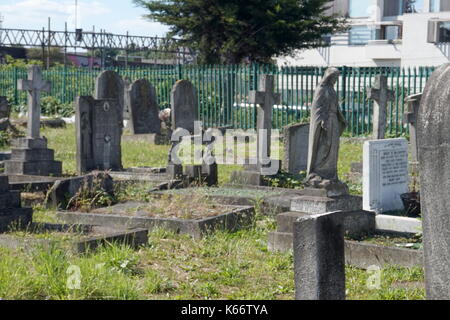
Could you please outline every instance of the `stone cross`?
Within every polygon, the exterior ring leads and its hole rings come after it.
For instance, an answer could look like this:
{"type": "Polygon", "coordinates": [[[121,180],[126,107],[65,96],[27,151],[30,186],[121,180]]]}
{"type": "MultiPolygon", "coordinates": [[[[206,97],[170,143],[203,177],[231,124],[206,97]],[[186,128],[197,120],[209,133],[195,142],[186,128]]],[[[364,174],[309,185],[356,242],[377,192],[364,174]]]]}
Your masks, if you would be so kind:
{"type": "Polygon", "coordinates": [[[258,153],[258,165],[270,165],[270,148],[272,121],[272,110],[274,105],[281,103],[281,97],[279,93],[274,93],[274,76],[270,75],[263,75],[260,79],[258,91],[250,91],[249,96],[249,103],[256,104],[258,105],[257,114],[258,153]],[[267,130],[264,132],[260,132],[260,130],[267,130]]]}
{"type": "Polygon", "coordinates": [[[420,103],[421,101],[422,93],[418,93],[420,94],[416,94],[406,97],[405,101],[408,105],[408,111],[404,113],[403,122],[405,124],[409,124],[410,139],[412,160],[417,163],[418,159],[418,153],[417,136],[416,129],[417,121],[417,117],[419,110],[420,103]]]}
{"type": "Polygon", "coordinates": [[[388,89],[387,82],[387,77],[383,75],[376,76],[374,85],[368,91],[368,98],[374,100],[373,128],[373,139],[384,139],[385,135],[387,119],[387,106],[388,102],[394,100],[394,91],[388,89]]]}
{"type": "Polygon", "coordinates": [[[40,91],[49,92],[51,85],[49,81],[44,81],[42,78],[41,68],[37,65],[33,65],[28,68],[28,80],[22,79],[18,81],[18,90],[28,91],[28,113],[27,134],[28,138],[40,138],[40,117],[41,113],[40,98],[40,91]]]}

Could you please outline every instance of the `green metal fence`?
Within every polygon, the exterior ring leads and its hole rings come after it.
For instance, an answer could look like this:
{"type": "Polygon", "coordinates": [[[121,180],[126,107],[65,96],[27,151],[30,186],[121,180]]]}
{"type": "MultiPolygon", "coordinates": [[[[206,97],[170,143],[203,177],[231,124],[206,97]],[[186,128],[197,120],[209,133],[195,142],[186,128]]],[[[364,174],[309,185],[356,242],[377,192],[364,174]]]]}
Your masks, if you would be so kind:
{"type": "MultiPolygon", "coordinates": [[[[175,66],[115,69],[120,75],[132,81],[142,78],[148,79],[157,89],[158,101],[161,109],[170,107],[170,91],[174,83],[180,79],[187,79],[193,82],[198,91],[199,109],[200,116],[206,127],[220,127],[225,126],[245,129],[254,128],[256,120],[255,106],[248,103],[249,91],[257,88],[258,80],[261,74],[273,74],[276,79],[276,91],[282,95],[282,104],[273,107],[273,127],[278,128],[307,119],[312,101],[314,90],[323,75],[325,68],[319,67],[285,67],[255,65],[231,65],[175,66]]],[[[341,108],[349,124],[348,128],[349,134],[356,136],[370,133],[372,128],[372,101],[367,100],[367,88],[370,87],[376,75],[383,74],[388,77],[388,85],[395,93],[395,100],[389,104],[388,129],[391,135],[401,135],[407,128],[401,123],[405,107],[404,99],[409,95],[422,92],[426,82],[433,71],[433,67],[399,68],[340,67],[341,75],[336,86],[340,101],[341,108]]],[[[73,103],[76,96],[93,94],[95,78],[100,71],[96,70],[68,68],[54,68],[44,72],[44,78],[52,82],[52,89],[49,94],[63,104],[73,103]]],[[[26,78],[26,70],[22,68],[0,68],[0,95],[7,96],[13,105],[24,105],[26,101],[26,93],[17,90],[17,79],[26,78]]]]}

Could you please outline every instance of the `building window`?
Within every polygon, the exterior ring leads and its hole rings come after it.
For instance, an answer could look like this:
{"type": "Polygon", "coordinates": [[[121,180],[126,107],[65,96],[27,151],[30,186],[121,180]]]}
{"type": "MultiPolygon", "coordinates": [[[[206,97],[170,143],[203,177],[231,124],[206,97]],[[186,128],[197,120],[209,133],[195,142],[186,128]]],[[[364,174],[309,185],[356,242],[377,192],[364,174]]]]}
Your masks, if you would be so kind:
{"type": "Polygon", "coordinates": [[[402,14],[403,12],[403,0],[385,0],[384,3],[384,7],[383,11],[384,16],[397,16],[402,14]]]}
{"type": "Polygon", "coordinates": [[[368,17],[369,15],[369,8],[371,4],[371,0],[350,0],[349,3],[349,17],[352,18],[361,18],[368,17]]]}
{"type": "Polygon", "coordinates": [[[450,42],[450,22],[443,22],[439,23],[439,35],[438,42],[441,43],[446,43],[450,42]]]}
{"type": "Polygon", "coordinates": [[[354,26],[350,28],[349,37],[349,44],[352,45],[363,45],[367,44],[370,40],[375,40],[375,29],[371,27],[365,26],[354,26]]]}
{"type": "Polygon", "coordinates": [[[379,39],[382,40],[387,40],[391,41],[394,40],[398,40],[402,38],[402,27],[399,25],[386,25],[381,27],[379,39]]]}
{"type": "Polygon", "coordinates": [[[404,0],[404,13],[419,13],[423,12],[424,0],[404,0]]]}
{"type": "Polygon", "coordinates": [[[430,12],[437,12],[450,11],[450,0],[430,0],[430,12]]]}

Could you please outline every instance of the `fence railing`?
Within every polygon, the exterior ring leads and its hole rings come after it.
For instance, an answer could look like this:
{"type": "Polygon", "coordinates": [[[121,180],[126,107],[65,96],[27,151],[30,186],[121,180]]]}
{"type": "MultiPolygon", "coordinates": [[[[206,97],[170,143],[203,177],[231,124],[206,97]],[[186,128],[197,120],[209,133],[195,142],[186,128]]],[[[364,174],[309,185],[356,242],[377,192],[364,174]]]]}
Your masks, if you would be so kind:
{"type": "MultiPolygon", "coordinates": [[[[309,111],[313,98],[314,90],[324,73],[325,67],[282,67],[254,65],[237,65],[169,66],[129,68],[115,68],[116,72],[132,81],[142,78],[148,79],[157,89],[158,101],[161,109],[170,107],[170,91],[175,82],[180,79],[189,79],[198,90],[199,113],[202,121],[209,127],[254,128],[256,121],[256,106],[248,103],[249,91],[257,88],[259,76],[263,74],[273,74],[276,80],[276,91],[281,94],[282,102],[273,108],[273,128],[281,128],[288,124],[306,120],[309,116],[309,111]]],[[[389,88],[395,91],[395,100],[388,105],[388,132],[392,135],[400,135],[408,129],[401,123],[406,106],[404,100],[409,95],[422,92],[426,82],[434,69],[433,67],[404,68],[390,67],[340,67],[341,74],[336,86],[341,108],[349,124],[347,129],[350,134],[356,136],[370,133],[372,129],[373,102],[367,98],[367,88],[371,86],[377,74],[387,75],[389,88]]],[[[95,79],[100,71],[96,70],[69,68],[54,68],[44,72],[44,78],[52,82],[51,92],[43,95],[55,97],[61,104],[72,104],[77,95],[93,95],[95,79]]],[[[17,90],[17,79],[26,78],[26,70],[22,68],[7,68],[0,68],[0,95],[6,96],[13,105],[26,105],[26,93],[17,90]]]]}

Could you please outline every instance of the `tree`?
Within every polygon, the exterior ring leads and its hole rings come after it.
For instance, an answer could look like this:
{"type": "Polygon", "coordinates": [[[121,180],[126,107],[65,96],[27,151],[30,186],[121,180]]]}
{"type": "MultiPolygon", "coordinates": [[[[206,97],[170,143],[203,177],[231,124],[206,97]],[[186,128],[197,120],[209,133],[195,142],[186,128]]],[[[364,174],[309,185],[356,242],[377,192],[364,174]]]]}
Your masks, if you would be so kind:
{"type": "Polygon", "coordinates": [[[199,52],[199,63],[214,63],[269,62],[273,56],[291,53],[294,49],[302,49],[319,47],[322,36],[332,34],[346,29],[346,21],[334,15],[326,14],[332,1],[327,0],[179,0],[133,0],[135,4],[145,8],[151,12],[144,16],[151,20],[157,21],[170,27],[169,37],[179,37],[183,45],[187,46],[199,52]]]}

